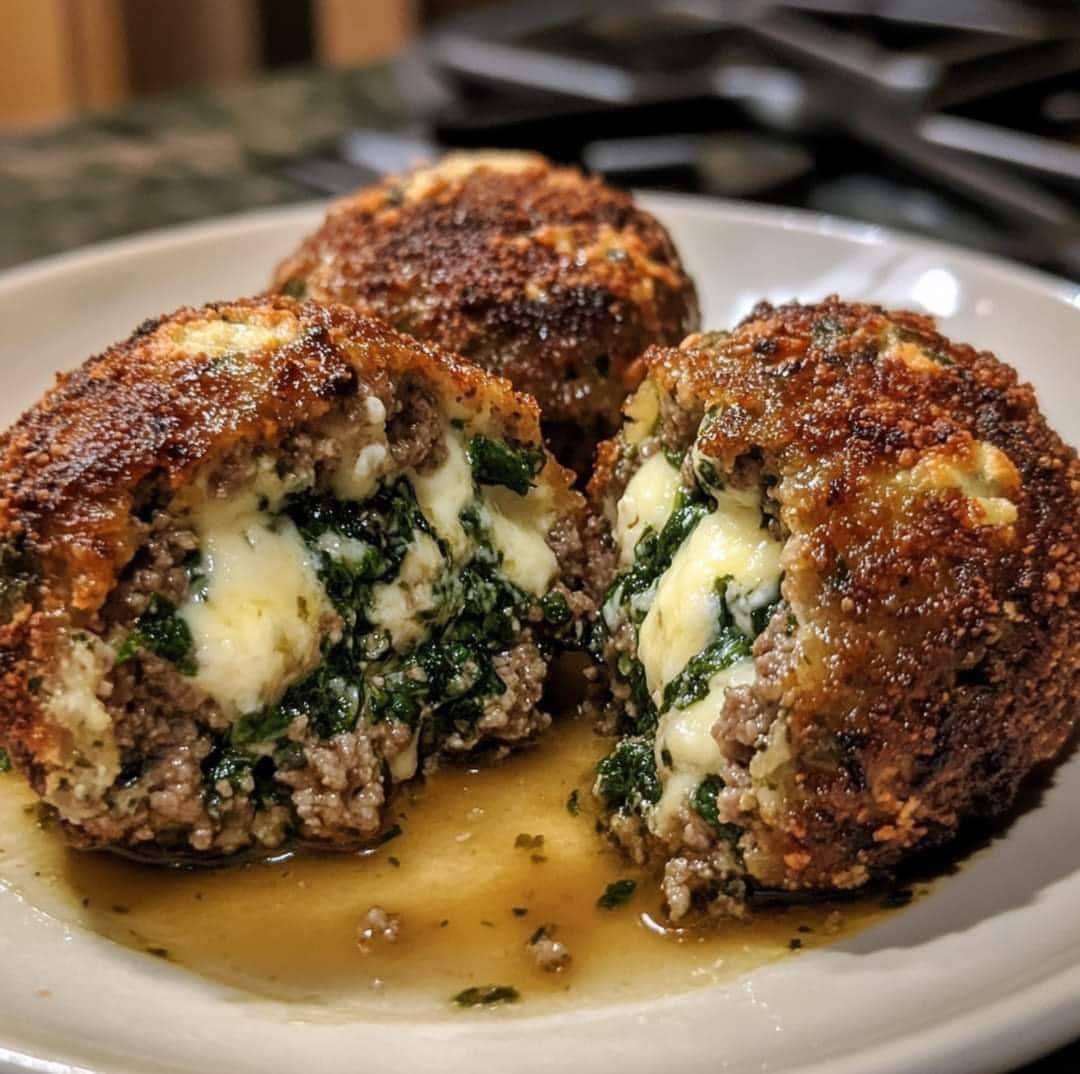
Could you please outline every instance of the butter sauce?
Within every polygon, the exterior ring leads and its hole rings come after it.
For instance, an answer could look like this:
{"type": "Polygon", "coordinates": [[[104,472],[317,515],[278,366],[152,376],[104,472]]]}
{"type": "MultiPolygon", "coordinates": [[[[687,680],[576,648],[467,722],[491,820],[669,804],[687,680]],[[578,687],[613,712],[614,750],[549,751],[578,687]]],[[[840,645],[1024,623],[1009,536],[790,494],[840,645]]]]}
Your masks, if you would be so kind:
{"type": "Polygon", "coordinates": [[[654,997],[714,983],[858,929],[882,914],[880,896],[855,902],[761,909],[749,921],[672,929],[665,925],[657,879],[634,870],[597,834],[589,786],[595,762],[610,746],[580,720],[563,718],[542,746],[501,766],[480,770],[446,769],[401,797],[393,818],[402,833],[367,854],[296,853],[276,861],[212,869],[168,869],[65,848],[58,833],[41,829],[32,797],[14,774],[0,778],[0,886],[15,890],[37,908],[123,945],[247,993],[350,1016],[406,1017],[452,1010],[451,998],[470,986],[511,985],[521,994],[514,1010],[530,1015],[546,1010],[654,997]],[[566,970],[553,973],[541,970],[525,944],[540,926],[552,927],[573,958],[566,970]],[[361,942],[366,915],[375,906],[399,917],[398,940],[361,942]],[[634,897],[616,910],[596,905],[610,883],[636,879],[634,897]],[[576,816],[566,805],[576,790],[576,816]]]}

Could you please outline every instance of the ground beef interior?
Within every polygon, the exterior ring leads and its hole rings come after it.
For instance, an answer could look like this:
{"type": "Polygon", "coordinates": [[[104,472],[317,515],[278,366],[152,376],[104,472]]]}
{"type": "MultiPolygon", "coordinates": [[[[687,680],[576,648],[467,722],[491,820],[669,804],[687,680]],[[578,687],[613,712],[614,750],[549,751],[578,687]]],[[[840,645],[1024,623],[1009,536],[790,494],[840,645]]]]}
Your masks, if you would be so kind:
{"type": "MultiPolygon", "coordinates": [[[[623,795],[602,822],[608,835],[632,860],[661,873],[661,888],[668,916],[675,922],[689,915],[740,917],[747,913],[747,854],[759,861],[773,851],[766,828],[758,822],[751,762],[767,745],[780,712],[781,685],[792,654],[790,610],[781,598],[749,649],[755,671],[751,683],[727,686],[710,732],[719,750],[708,781],[701,781],[692,797],[667,812],[661,825],[654,822],[661,784],[651,793],[633,792],[623,795]]],[[[608,605],[601,655],[609,673],[610,704],[595,706],[599,730],[642,742],[641,761],[616,773],[620,794],[636,781],[661,778],[664,760],[656,764],[657,710],[644,685],[639,649],[640,618],[608,605]]],[[[691,446],[697,426],[680,411],[669,410],[654,432],[625,454],[634,463],[619,469],[616,479],[620,496],[639,467],[665,450],[678,465],[679,480],[686,496],[705,496],[692,464],[691,446]]],[[[773,528],[780,543],[788,538],[780,524],[762,458],[750,452],[722,476],[721,485],[760,498],[762,528],[773,528]]],[[[601,563],[607,586],[620,584],[613,563],[601,563]]],[[[600,799],[610,805],[602,776],[596,785],[600,799]]]]}
{"type": "MultiPolygon", "coordinates": [[[[331,731],[306,715],[295,715],[270,743],[243,750],[223,709],[172,661],[143,648],[113,669],[104,703],[112,719],[122,765],[121,775],[97,806],[67,828],[72,842],[84,846],[121,846],[136,851],[211,854],[277,848],[292,839],[347,847],[377,836],[398,771],[434,771],[444,759],[466,758],[481,749],[500,756],[549,727],[551,717],[539,707],[548,665],[535,632],[551,633],[539,603],[508,612],[504,628],[513,632],[490,653],[491,682],[472,716],[461,707],[436,710],[443,699],[421,700],[408,718],[397,718],[393,703],[380,719],[331,731]]],[[[372,407],[386,411],[387,450],[395,469],[429,472],[446,460],[445,419],[430,390],[417,379],[369,393],[362,391],[310,426],[291,433],[273,448],[242,447],[214,464],[205,481],[211,495],[224,502],[244,492],[267,462],[297,487],[322,487],[341,461],[344,428],[361,430],[372,407]]],[[[199,538],[184,507],[164,506],[146,519],[144,542],[92,624],[93,631],[119,650],[162,601],[179,608],[199,584],[199,538]]],[[[563,577],[580,588],[555,587],[568,621],[581,619],[593,607],[580,582],[584,572],[580,535],[572,519],[561,522],[550,537],[563,577]]],[[[320,627],[325,638],[339,637],[347,626],[340,611],[328,611],[320,627]]],[[[424,687],[425,669],[417,664],[401,672],[405,686],[424,687]]],[[[347,449],[361,455],[367,443],[351,434],[347,449]]]]}
{"type": "Polygon", "coordinates": [[[1040,414],[1034,390],[993,355],[947,339],[925,315],[830,299],[815,305],[762,303],[731,331],[693,335],[677,349],[655,348],[645,356],[646,380],[626,406],[624,427],[601,451],[589,491],[617,546],[601,582],[608,587],[596,643],[613,676],[612,707],[605,724],[623,735],[595,781],[613,836],[637,859],[661,863],[670,913],[729,913],[749,891],[837,892],[891,876],[909,856],[949,841],[967,818],[1005,813],[1029,772],[1061,751],[1078,719],[1080,556],[1076,539],[1079,461],[1040,414]],[[739,581],[768,560],[779,585],[762,602],[739,581]]]}

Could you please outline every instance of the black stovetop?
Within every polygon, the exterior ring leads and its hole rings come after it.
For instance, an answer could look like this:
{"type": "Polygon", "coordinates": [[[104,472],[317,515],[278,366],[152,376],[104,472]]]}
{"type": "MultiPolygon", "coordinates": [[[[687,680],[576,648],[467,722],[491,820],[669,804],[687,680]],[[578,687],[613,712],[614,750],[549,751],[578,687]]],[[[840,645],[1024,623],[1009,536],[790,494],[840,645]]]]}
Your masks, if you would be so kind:
{"type": "Polygon", "coordinates": [[[343,153],[352,162],[376,171],[399,166],[410,156],[451,146],[534,147],[559,160],[578,163],[623,185],[693,191],[824,211],[952,240],[1080,278],[1080,6],[1074,3],[1023,4],[1000,0],[811,0],[787,3],[701,0],[573,4],[552,0],[489,8],[442,24],[399,62],[399,84],[416,120],[399,146],[366,131],[345,140],[343,153]]]}

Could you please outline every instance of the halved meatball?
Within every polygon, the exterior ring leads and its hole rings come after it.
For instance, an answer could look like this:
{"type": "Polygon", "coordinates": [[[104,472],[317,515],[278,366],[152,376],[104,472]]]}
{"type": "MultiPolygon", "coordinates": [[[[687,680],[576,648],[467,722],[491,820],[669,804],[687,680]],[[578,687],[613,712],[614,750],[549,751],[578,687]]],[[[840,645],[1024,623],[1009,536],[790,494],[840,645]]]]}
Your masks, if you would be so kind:
{"type": "Polygon", "coordinates": [[[573,476],[544,453],[535,403],[503,381],[349,310],[271,297],[187,309],[141,326],[132,337],[68,374],[0,440],[0,656],[3,672],[0,741],[75,843],[183,856],[277,847],[290,837],[326,844],[359,844],[377,835],[391,788],[445,757],[505,750],[547,728],[550,718],[538,707],[549,655],[575,632],[588,603],[581,590],[580,497],[569,488],[573,476]]]}
{"type": "Polygon", "coordinates": [[[673,918],[696,908],[737,914],[752,889],[823,890],[857,888],[916,849],[947,840],[966,816],[1004,811],[1033,765],[1055,757],[1077,721],[1080,680],[1078,521],[1080,474],[1076,456],[1044,422],[1031,387],[992,355],[945,339],[927,317],[830,299],[818,305],[759,306],[733,331],[692,335],[679,349],[650,351],[647,378],[626,407],[626,422],[616,438],[603,446],[590,491],[612,527],[615,557],[596,644],[613,669],[619,743],[599,769],[596,785],[613,833],[637,858],[665,862],[664,891],[673,918]]]}
{"type": "Polygon", "coordinates": [[[665,229],[628,195],[529,152],[453,153],[435,166],[421,168],[359,191],[334,205],[322,226],[276,269],[273,290],[299,297],[343,303],[383,319],[401,331],[436,342],[507,378],[539,400],[546,437],[561,460],[584,474],[591,464],[594,444],[617,429],[621,403],[641,377],[640,354],[650,344],[676,344],[699,324],[696,292],[665,229]]]}

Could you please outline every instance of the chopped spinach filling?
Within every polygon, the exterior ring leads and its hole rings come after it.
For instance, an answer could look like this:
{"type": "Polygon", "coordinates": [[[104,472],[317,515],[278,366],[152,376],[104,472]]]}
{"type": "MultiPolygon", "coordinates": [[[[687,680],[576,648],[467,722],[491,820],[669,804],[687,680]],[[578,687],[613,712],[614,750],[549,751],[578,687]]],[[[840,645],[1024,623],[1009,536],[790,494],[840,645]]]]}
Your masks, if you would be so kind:
{"type": "Polygon", "coordinates": [[[617,670],[630,690],[635,710],[633,729],[637,734],[649,734],[655,732],[659,715],[648,688],[644,666],[639,659],[627,653],[622,653],[618,659],[617,670]]]}
{"type": "Polygon", "coordinates": [[[417,729],[425,712],[434,714],[440,731],[453,727],[465,732],[482,714],[485,699],[502,694],[507,687],[495,671],[492,655],[505,649],[517,635],[530,598],[498,573],[498,560],[475,504],[466,508],[462,520],[477,546],[473,557],[458,573],[447,568],[434,585],[437,606],[425,616],[440,627],[406,654],[392,651],[385,633],[375,628],[368,617],[374,585],[394,580],[418,533],[435,534],[419,509],[410,483],[404,477],[382,487],[364,502],[343,501],[310,492],[291,498],[285,510],[317,558],[319,576],[346,626],[340,641],[325,643],[321,665],[287,690],[277,704],[242,718],[232,728],[230,739],[238,747],[281,737],[295,718],[304,714],[321,738],[351,730],[360,718],[373,723],[392,719],[417,729]]]}
{"type": "Polygon", "coordinates": [[[197,670],[194,652],[194,641],[186,621],[178,614],[176,606],[161,594],[153,593],[150,597],[145,611],[136,621],[133,629],[117,650],[116,663],[120,664],[130,660],[139,650],[145,650],[172,662],[181,674],[192,676],[197,670]]]}
{"type": "MultiPolygon", "coordinates": [[[[289,687],[275,704],[237,719],[203,764],[208,809],[219,810],[221,780],[236,788],[246,787],[251,776],[259,802],[273,801],[274,772],[304,766],[303,747],[285,739],[290,726],[300,716],[322,739],[351,730],[360,722],[398,721],[418,732],[420,750],[429,750],[450,733],[471,734],[487,703],[508,689],[496,669],[495,657],[515,644],[526,618],[535,620],[550,639],[560,639],[574,618],[565,595],[553,590],[537,601],[505,579],[482,500],[474,499],[459,516],[470,543],[469,559],[458,565],[421,511],[410,481],[403,477],[384,482],[368,500],[349,501],[311,490],[290,496],[283,507],[312,556],[319,577],[343,625],[323,641],[320,665],[289,687]],[[392,646],[389,633],[372,620],[376,586],[395,583],[408,553],[422,534],[435,541],[444,564],[431,583],[432,605],[416,615],[426,626],[425,637],[402,652],[392,646]]],[[[155,616],[169,610],[156,605],[155,616]]]]}
{"type": "Polygon", "coordinates": [[[720,476],[713,462],[705,457],[696,458],[695,475],[697,480],[704,489],[712,491],[721,491],[726,487],[726,483],[720,476]]]}
{"type": "Polygon", "coordinates": [[[383,483],[370,498],[362,502],[341,500],[325,493],[309,491],[289,497],[283,512],[292,520],[304,541],[318,557],[318,573],[329,597],[339,612],[355,627],[357,614],[367,607],[374,584],[394,579],[418,533],[434,534],[420,509],[410,482],[400,477],[397,481],[383,483]],[[342,553],[335,556],[333,549],[344,542],[342,553]]]}
{"type": "Polygon", "coordinates": [[[709,775],[697,786],[691,798],[691,803],[696,812],[714,829],[719,836],[732,842],[737,842],[743,831],[739,825],[719,821],[718,795],[725,785],[724,781],[717,775],[709,775]]]}
{"type": "MultiPolygon", "coordinates": [[[[595,659],[601,659],[610,628],[607,620],[625,615],[636,628],[646,615],[649,594],[663,573],[669,568],[676,553],[698,523],[715,505],[714,501],[684,489],[677,494],[673,511],[659,533],[648,526],[635,545],[635,555],[631,566],[617,576],[604,596],[604,613],[592,628],[586,644],[595,659]]],[[[658,714],[647,685],[644,668],[639,659],[627,652],[618,657],[617,672],[630,689],[635,712],[631,730],[636,734],[650,734],[655,732],[658,714]]]]}
{"type": "MultiPolygon", "coordinates": [[[[673,510],[658,535],[652,527],[647,527],[635,546],[634,560],[630,568],[615,579],[606,596],[605,603],[614,598],[621,604],[633,604],[633,598],[647,592],[671,565],[675,555],[701,519],[715,507],[714,501],[696,495],[684,489],[678,492],[673,510]]],[[[634,607],[633,618],[635,622],[644,618],[645,609],[634,607]]]]}
{"type": "Polygon", "coordinates": [[[540,605],[546,622],[552,625],[559,626],[566,624],[573,617],[565,596],[557,590],[552,590],[541,599],[540,605]]]}
{"type": "Polygon", "coordinates": [[[515,445],[505,440],[495,439],[477,434],[468,441],[467,453],[474,478],[478,484],[505,486],[522,497],[535,485],[534,479],[543,467],[545,458],[544,450],[536,445],[523,444],[515,445]]]}
{"type": "MultiPolygon", "coordinates": [[[[625,736],[597,768],[596,792],[610,811],[640,815],[660,801],[663,788],[657,768],[655,739],[660,718],[671,709],[683,710],[707,697],[711,680],[722,671],[751,656],[754,639],[763,632],[782,601],[778,588],[762,587],[744,593],[729,574],[714,581],[718,617],[710,640],[665,687],[658,703],[650,693],[643,664],[634,652],[621,651],[616,658],[614,672],[629,692],[630,703],[621,717],[625,736]]],[[[710,493],[723,491],[725,480],[710,460],[695,459],[699,483],[697,489],[678,491],[673,509],[660,531],[648,527],[635,544],[633,563],[615,579],[605,596],[603,614],[589,641],[593,656],[603,656],[605,642],[614,632],[628,626],[637,633],[651,606],[658,582],[701,519],[718,506],[710,493]]],[[[717,795],[723,784],[719,777],[709,776],[692,795],[691,804],[720,836],[736,842],[740,833],[738,826],[720,823],[717,812],[717,795]]],[[[671,757],[666,749],[661,752],[664,765],[671,768],[671,757]]],[[[674,466],[680,459],[668,458],[674,466]]]]}
{"type": "Polygon", "coordinates": [[[0,622],[7,622],[18,607],[26,598],[26,592],[34,581],[34,575],[23,537],[0,541],[0,622]]]}
{"type": "Polygon", "coordinates": [[[719,612],[714,638],[703,650],[690,659],[681,672],[665,686],[661,711],[665,712],[672,708],[684,709],[707,696],[710,681],[714,675],[750,655],[752,640],[746,637],[737,627],[725,595],[732,578],[725,575],[714,584],[719,598],[719,612]]]}
{"type": "Polygon", "coordinates": [[[619,741],[612,753],[600,762],[597,769],[597,790],[609,809],[623,813],[640,813],[646,807],[659,801],[662,789],[656,767],[654,741],[646,736],[628,736],[619,741]]]}
{"type": "Polygon", "coordinates": [[[225,798],[220,788],[222,782],[226,783],[235,791],[245,791],[251,784],[251,795],[260,806],[267,807],[287,797],[287,789],[273,778],[278,767],[270,756],[255,757],[231,746],[222,739],[202,763],[207,811],[212,815],[219,815],[225,798]]]}
{"type": "Polygon", "coordinates": [[[670,708],[684,709],[706,697],[709,691],[709,683],[714,675],[751,654],[751,642],[732,625],[724,628],[708,646],[689,661],[686,666],[674,679],[667,683],[664,689],[662,711],[666,713],[670,708]]]}
{"type": "Polygon", "coordinates": [[[12,763],[9,755],[6,749],[0,746],[0,774],[9,772],[12,768],[12,763]]]}
{"type": "Polygon", "coordinates": [[[293,720],[306,714],[310,726],[323,738],[351,730],[355,725],[359,710],[359,692],[349,679],[352,672],[345,647],[324,645],[323,660],[317,668],[288,688],[277,704],[244,716],[234,723],[230,731],[230,741],[235,746],[274,740],[284,734],[293,720]]]}

